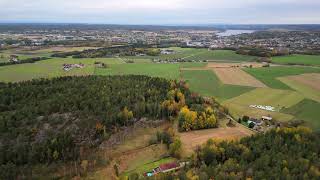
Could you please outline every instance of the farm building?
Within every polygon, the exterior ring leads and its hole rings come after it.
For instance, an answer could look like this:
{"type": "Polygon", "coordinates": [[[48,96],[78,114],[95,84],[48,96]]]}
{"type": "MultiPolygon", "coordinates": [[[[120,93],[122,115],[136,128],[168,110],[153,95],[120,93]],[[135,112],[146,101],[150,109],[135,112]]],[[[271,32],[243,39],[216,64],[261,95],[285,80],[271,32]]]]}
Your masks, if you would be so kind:
{"type": "Polygon", "coordinates": [[[161,54],[166,55],[174,54],[174,50],[166,49],[165,50],[161,50],[161,54]]]}
{"type": "Polygon", "coordinates": [[[143,175],[149,177],[156,175],[160,173],[165,173],[178,170],[185,166],[188,163],[184,162],[180,163],[174,162],[170,163],[162,164],[160,166],[152,170],[152,172],[147,172],[143,175]]]}
{"type": "Polygon", "coordinates": [[[261,119],[265,121],[271,121],[273,118],[269,116],[262,116],[262,118],[261,119]]]}
{"type": "Polygon", "coordinates": [[[10,55],[10,57],[9,61],[12,62],[18,62],[19,61],[19,57],[15,55],[10,55]]]}

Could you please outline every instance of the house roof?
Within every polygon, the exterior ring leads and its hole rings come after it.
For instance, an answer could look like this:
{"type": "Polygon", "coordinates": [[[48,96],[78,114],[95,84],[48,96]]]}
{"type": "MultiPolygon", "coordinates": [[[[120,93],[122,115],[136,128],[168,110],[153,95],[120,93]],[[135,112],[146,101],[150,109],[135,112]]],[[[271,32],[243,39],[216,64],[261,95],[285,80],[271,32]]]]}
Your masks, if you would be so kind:
{"type": "Polygon", "coordinates": [[[179,167],[179,164],[175,162],[171,163],[162,164],[159,166],[162,171],[171,169],[179,167]]]}
{"type": "Polygon", "coordinates": [[[262,119],[271,120],[272,120],[272,117],[264,116],[262,116],[262,119]]]}

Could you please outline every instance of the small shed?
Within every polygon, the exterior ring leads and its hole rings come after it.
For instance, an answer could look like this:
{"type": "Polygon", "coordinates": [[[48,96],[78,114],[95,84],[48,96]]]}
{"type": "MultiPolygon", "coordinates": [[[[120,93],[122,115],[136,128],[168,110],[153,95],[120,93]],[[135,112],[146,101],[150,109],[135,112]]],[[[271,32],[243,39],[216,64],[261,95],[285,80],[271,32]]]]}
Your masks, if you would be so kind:
{"type": "Polygon", "coordinates": [[[265,121],[271,121],[273,118],[269,116],[262,116],[262,118],[261,119],[265,121]]]}

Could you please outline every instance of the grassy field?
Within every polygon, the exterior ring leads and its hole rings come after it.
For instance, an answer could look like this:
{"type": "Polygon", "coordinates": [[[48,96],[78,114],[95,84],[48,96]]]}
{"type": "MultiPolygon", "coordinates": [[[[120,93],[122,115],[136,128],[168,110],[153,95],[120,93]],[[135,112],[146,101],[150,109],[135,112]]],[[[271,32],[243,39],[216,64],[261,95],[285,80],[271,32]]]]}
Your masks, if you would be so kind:
{"type": "Polygon", "coordinates": [[[318,102],[307,99],[306,99],[295,105],[282,111],[285,113],[291,114],[298,120],[304,120],[308,126],[317,131],[320,131],[320,124],[319,115],[320,103],[318,102]]]}
{"type": "Polygon", "coordinates": [[[249,68],[243,69],[247,72],[268,86],[268,87],[278,89],[291,89],[289,86],[277,79],[279,77],[294,75],[297,75],[307,73],[320,73],[320,68],[304,67],[270,67],[268,68],[249,68]]]}
{"type": "Polygon", "coordinates": [[[272,62],[280,64],[296,64],[305,65],[320,66],[320,56],[312,55],[291,55],[289,56],[284,56],[274,57],[272,58],[272,62]]]}
{"type": "Polygon", "coordinates": [[[127,57],[125,58],[138,59],[142,58],[145,59],[160,59],[164,60],[169,59],[178,59],[193,60],[199,61],[200,60],[205,60],[226,61],[233,61],[237,62],[242,61],[253,61],[257,58],[256,57],[236,54],[235,51],[227,50],[214,50],[214,51],[202,48],[203,49],[191,48],[185,48],[173,47],[167,49],[171,49],[175,51],[175,53],[173,54],[164,55],[162,54],[158,56],[137,56],[127,57]]]}
{"type": "Polygon", "coordinates": [[[222,101],[231,98],[238,96],[249,91],[253,89],[254,88],[249,87],[230,85],[226,85],[222,84],[220,80],[218,78],[213,71],[209,70],[190,70],[192,71],[186,70],[188,71],[182,71],[182,75],[183,79],[187,80],[190,86],[191,90],[206,96],[214,96],[220,100],[222,101]]]}
{"type": "Polygon", "coordinates": [[[159,167],[159,165],[167,163],[175,162],[176,160],[176,159],[169,157],[167,158],[165,158],[151,162],[144,164],[128,171],[122,174],[124,175],[128,175],[134,173],[143,174],[143,173],[152,171],[154,168],[159,167]]]}
{"type": "Polygon", "coordinates": [[[207,63],[200,63],[194,62],[196,63],[180,63],[180,67],[183,68],[199,68],[206,67],[207,63]]]}
{"type": "Polygon", "coordinates": [[[61,58],[55,58],[51,59],[34,63],[22,64],[6,66],[0,66],[0,81],[5,82],[12,82],[30,80],[36,78],[49,78],[61,76],[74,76],[89,75],[93,75],[95,67],[94,62],[98,61],[103,62],[109,64],[118,64],[122,62],[117,59],[108,58],[88,59],[83,59],[61,58]],[[82,63],[86,65],[84,69],[79,69],[75,68],[67,72],[62,69],[62,65],[65,63],[82,63]]]}
{"type": "Polygon", "coordinates": [[[272,115],[276,120],[285,121],[293,119],[293,116],[286,114],[278,112],[284,108],[289,108],[297,104],[305,98],[298,93],[294,91],[286,90],[279,90],[267,88],[259,88],[229,100],[223,103],[223,104],[227,106],[231,112],[235,117],[242,117],[243,115],[247,115],[252,117],[261,118],[261,116],[272,115]],[[263,105],[268,106],[266,105],[272,106],[276,108],[276,112],[267,111],[258,109],[250,108],[249,105],[263,105]]]}
{"type": "Polygon", "coordinates": [[[320,102],[320,91],[312,88],[311,87],[297,81],[291,79],[287,77],[282,77],[277,79],[279,79],[279,80],[287,85],[293,89],[299,92],[307,98],[311,99],[315,101],[320,102]]]}
{"type": "Polygon", "coordinates": [[[146,75],[156,77],[161,77],[171,79],[178,79],[179,77],[179,64],[163,64],[145,63],[142,63],[138,64],[113,64],[109,67],[111,68],[103,69],[96,69],[95,75],[125,75],[129,74],[138,75],[146,75]]]}

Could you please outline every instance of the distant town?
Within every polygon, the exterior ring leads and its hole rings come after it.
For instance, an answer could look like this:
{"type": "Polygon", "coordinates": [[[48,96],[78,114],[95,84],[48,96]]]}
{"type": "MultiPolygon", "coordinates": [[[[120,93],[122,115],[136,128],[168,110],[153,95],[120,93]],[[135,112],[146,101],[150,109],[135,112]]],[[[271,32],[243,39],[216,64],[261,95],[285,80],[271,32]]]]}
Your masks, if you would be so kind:
{"type": "MultiPolygon", "coordinates": [[[[19,30],[19,24],[12,27],[8,24],[8,27],[0,29],[0,48],[3,49],[24,46],[33,46],[33,47],[49,45],[77,45],[82,46],[89,45],[102,47],[114,45],[122,45],[135,44],[164,47],[167,46],[193,47],[200,48],[243,50],[257,49],[264,52],[262,56],[268,56],[265,51],[272,53],[288,54],[290,53],[319,54],[320,32],[312,29],[301,30],[279,29],[261,29],[243,30],[211,28],[174,27],[158,28],[139,28],[116,26],[100,26],[88,28],[61,28],[61,26],[34,26],[30,25],[26,30],[19,30]]],[[[25,28],[22,24],[20,28],[25,28]]],[[[247,52],[240,51],[241,54],[247,52]]],[[[248,53],[251,55],[257,55],[248,53]]]]}

